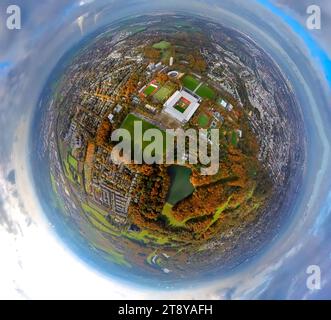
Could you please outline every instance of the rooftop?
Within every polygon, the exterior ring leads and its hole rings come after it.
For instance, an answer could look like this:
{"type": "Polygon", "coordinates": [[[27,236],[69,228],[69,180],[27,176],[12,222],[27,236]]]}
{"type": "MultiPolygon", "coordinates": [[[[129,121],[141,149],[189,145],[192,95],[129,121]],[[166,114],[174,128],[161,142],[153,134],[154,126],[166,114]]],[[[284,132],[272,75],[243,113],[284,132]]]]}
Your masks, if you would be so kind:
{"type": "Polygon", "coordinates": [[[200,103],[199,99],[195,97],[186,91],[182,89],[181,91],[177,91],[165,102],[163,111],[179,121],[185,123],[189,121],[199,107],[200,103]]]}

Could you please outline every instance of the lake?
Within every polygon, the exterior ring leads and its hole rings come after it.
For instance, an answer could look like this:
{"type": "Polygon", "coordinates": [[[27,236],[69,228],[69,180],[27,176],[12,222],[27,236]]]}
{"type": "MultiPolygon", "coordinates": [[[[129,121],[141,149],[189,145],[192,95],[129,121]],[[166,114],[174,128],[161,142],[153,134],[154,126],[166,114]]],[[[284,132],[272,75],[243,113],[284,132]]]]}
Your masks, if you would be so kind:
{"type": "Polygon", "coordinates": [[[191,184],[190,179],[192,173],[192,169],[182,166],[178,165],[174,165],[168,168],[168,172],[171,178],[171,185],[169,193],[167,202],[172,205],[174,205],[191,195],[195,189],[193,185],[191,184]]]}

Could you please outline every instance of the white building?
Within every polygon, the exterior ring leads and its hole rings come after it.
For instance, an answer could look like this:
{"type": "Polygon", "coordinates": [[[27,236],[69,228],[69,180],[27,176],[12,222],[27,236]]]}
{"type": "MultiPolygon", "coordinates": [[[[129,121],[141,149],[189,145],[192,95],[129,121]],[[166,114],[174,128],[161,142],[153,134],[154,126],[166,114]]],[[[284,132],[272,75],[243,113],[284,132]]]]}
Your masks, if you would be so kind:
{"type": "Polygon", "coordinates": [[[229,103],[222,99],[220,103],[222,107],[226,109],[227,111],[231,112],[233,110],[233,106],[229,103]]]}
{"type": "Polygon", "coordinates": [[[118,103],[114,109],[115,114],[116,113],[120,113],[122,111],[123,107],[119,104],[118,103]]]}
{"type": "Polygon", "coordinates": [[[243,137],[243,133],[242,130],[238,129],[237,131],[236,129],[236,132],[239,138],[241,139],[243,137]]]}
{"type": "Polygon", "coordinates": [[[109,114],[108,118],[111,123],[114,123],[114,115],[113,114],[109,114]]]}
{"type": "Polygon", "coordinates": [[[162,62],[160,62],[156,64],[154,69],[161,69],[163,65],[162,66],[162,62]]]}
{"type": "Polygon", "coordinates": [[[228,107],[227,106],[227,102],[226,101],[222,99],[221,102],[221,106],[224,108],[228,107]]]}
{"type": "Polygon", "coordinates": [[[146,104],[145,107],[146,109],[153,113],[156,113],[157,109],[156,111],[156,108],[148,104],[146,104]]]}
{"type": "Polygon", "coordinates": [[[195,97],[189,93],[183,90],[181,91],[177,91],[168,99],[164,105],[164,107],[163,111],[168,114],[182,123],[185,123],[189,121],[200,106],[200,101],[195,97]],[[176,105],[183,99],[184,99],[189,102],[189,104],[184,111],[184,112],[179,111],[176,107],[176,105]]]}

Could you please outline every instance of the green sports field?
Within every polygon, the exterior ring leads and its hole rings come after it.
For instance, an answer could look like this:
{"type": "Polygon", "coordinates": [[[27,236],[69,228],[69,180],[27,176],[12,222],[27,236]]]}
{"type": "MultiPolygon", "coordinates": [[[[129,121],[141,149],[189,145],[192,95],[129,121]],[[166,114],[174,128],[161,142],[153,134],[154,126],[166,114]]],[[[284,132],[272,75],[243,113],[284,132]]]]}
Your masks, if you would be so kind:
{"type": "Polygon", "coordinates": [[[195,78],[189,75],[188,75],[184,77],[182,82],[184,86],[185,87],[190,90],[193,91],[197,88],[200,82],[195,78]]]}
{"type": "Polygon", "coordinates": [[[171,45],[172,44],[166,41],[161,41],[161,42],[154,44],[153,47],[155,49],[164,50],[168,49],[171,45]]]}
{"type": "Polygon", "coordinates": [[[190,103],[186,100],[182,98],[181,100],[177,102],[177,104],[173,107],[177,110],[182,113],[184,113],[188,107],[190,103]]]}
{"type": "Polygon", "coordinates": [[[198,119],[198,123],[200,127],[205,128],[208,126],[209,121],[209,117],[205,114],[201,114],[198,119]]]}
{"type": "Polygon", "coordinates": [[[150,123],[132,114],[129,114],[122,123],[121,128],[125,129],[129,131],[131,135],[134,135],[134,125],[135,121],[138,121],[142,123],[142,127],[143,133],[149,129],[153,129],[157,128],[157,127],[150,123]]]}
{"type": "Polygon", "coordinates": [[[170,97],[174,90],[172,86],[169,84],[167,84],[164,86],[154,94],[154,98],[158,100],[161,103],[163,103],[170,97]]]}
{"type": "Polygon", "coordinates": [[[156,87],[155,87],[151,85],[149,86],[144,90],[144,94],[147,96],[151,95],[156,89],[156,87]]]}
{"type": "MultiPolygon", "coordinates": [[[[136,138],[137,136],[134,131],[134,126],[135,122],[141,122],[142,124],[142,133],[144,134],[147,130],[152,129],[157,129],[161,131],[163,135],[163,151],[161,157],[164,153],[166,149],[166,133],[154,125],[132,114],[129,114],[123,122],[121,126],[122,129],[125,129],[129,131],[131,135],[131,139],[132,137],[136,138]]],[[[136,146],[137,148],[141,145],[143,150],[152,142],[140,141],[136,140],[138,139],[133,139],[132,142],[132,147],[136,146]]]]}
{"type": "Polygon", "coordinates": [[[69,154],[68,157],[68,162],[76,172],[78,169],[78,161],[73,157],[69,154]]]}
{"type": "Polygon", "coordinates": [[[202,85],[196,92],[196,94],[200,96],[202,98],[206,98],[211,100],[215,99],[216,95],[216,94],[213,89],[212,89],[206,85],[202,85]]]}
{"type": "Polygon", "coordinates": [[[66,176],[71,182],[75,184],[76,183],[81,184],[81,178],[79,174],[78,173],[78,161],[70,154],[69,153],[63,162],[63,163],[65,170],[66,176]]]}
{"type": "Polygon", "coordinates": [[[186,109],[182,107],[179,105],[175,105],[174,108],[181,113],[184,113],[186,109]]]}

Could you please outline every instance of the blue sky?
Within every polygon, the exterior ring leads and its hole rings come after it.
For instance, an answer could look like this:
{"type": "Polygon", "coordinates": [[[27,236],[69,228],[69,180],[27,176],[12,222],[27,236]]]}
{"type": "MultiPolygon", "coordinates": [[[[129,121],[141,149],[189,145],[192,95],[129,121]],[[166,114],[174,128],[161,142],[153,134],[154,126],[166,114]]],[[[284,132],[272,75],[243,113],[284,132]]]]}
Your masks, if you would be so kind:
{"type": "MultiPolygon", "coordinates": [[[[296,34],[302,38],[310,52],[312,56],[318,59],[324,70],[327,78],[331,85],[331,61],[329,53],[324,50],[313,37],[309,32],[306,27],[297,20],[279,8],[270,1],[266,0],[259,0],[257,1],[267,8],[276,15],[280,17],[283,21],[291,27],[296,34]]],[[[317,1],[313,3],[318,3],[317,1]]]]}

